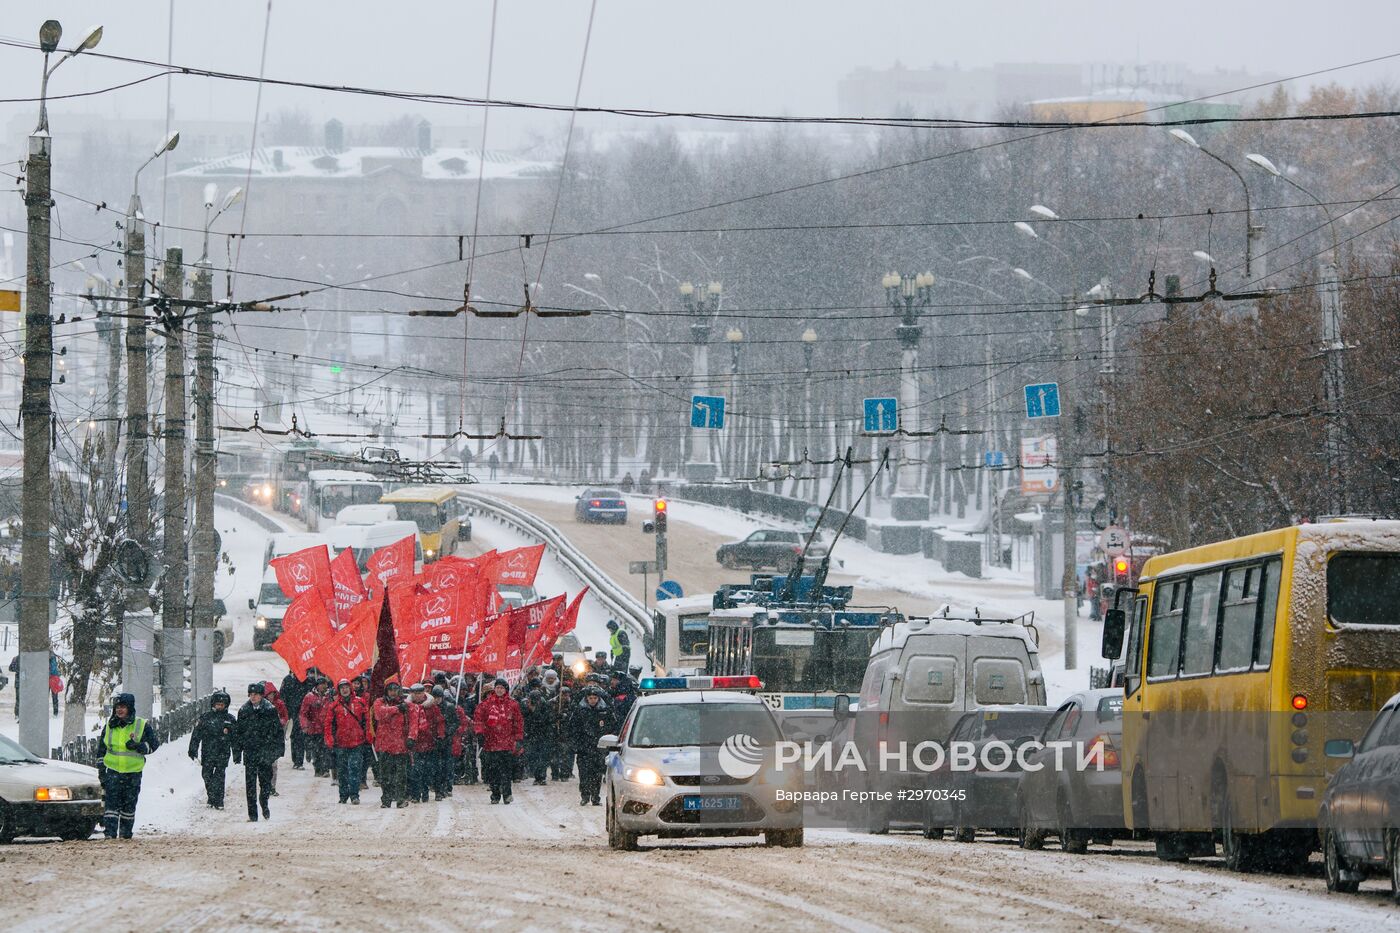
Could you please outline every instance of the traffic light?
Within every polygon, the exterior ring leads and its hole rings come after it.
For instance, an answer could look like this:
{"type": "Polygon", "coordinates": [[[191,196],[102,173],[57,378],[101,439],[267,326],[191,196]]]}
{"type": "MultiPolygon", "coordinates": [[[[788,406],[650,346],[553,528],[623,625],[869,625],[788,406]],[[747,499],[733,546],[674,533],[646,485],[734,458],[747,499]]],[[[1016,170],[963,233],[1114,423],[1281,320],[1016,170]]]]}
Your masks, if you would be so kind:
{"type": "Polygon", "coordinates": [[[668,504],[666,498],[658,498],[654,500],[654,528],[657,533],[665,533],[667,526],[667,512],[668,504]]]}
{"type": "Polygon", "coordinates": [[[1129,561],[1123,557],[1119,557],[1114,560],[1113,570],[1114,568],[1114,577],[1116,582],[1124,582],[1127,580],[1130,566],[1129,561]]]}

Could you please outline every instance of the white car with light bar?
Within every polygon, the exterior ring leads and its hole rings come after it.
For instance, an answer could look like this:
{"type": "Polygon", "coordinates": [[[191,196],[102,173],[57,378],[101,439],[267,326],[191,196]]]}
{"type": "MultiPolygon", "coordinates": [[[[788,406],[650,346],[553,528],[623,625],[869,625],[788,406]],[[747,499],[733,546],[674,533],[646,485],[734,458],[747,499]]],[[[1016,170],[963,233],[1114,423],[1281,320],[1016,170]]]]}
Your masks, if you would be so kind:
{"type": "Polygon", "coordinates": [[[762,689],[756,676],[643,678],[642,691],[618,735],[603,736],[597,747],[609,753],[606,774],[606,822],[610,847],[622,850],[636,850],[639,836],[667,838],[762,836],[768,846],[794,847],[803,845],[802,769],[777,770],[774,763],[776,745],[783,737],[775,717],[759,697],[747,691],[762,689]]]}
{"type": "Polygon", "coordinates": [[[8,737],[0,736],[0,843],[8,843],[17,837],[56,837],[66,840],[82,840],[91,836],[102,816],[104,807],[102,792],[95,769],[83,765],[37,758],[8,737]]]}

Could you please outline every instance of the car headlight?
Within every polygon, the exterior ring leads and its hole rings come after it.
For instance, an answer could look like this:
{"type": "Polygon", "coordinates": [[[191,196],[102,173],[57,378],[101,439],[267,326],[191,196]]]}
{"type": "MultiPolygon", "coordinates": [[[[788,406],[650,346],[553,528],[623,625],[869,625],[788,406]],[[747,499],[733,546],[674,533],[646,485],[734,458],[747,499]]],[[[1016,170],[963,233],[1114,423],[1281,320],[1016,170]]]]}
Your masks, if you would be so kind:
{"type": "Polygon", "coordinates": [[[266,629],[268,626],[268,619],[262,615],[258,615],[255,620],[255,627],[259,629],[266,629]]]}
{"type": "Polygon", "coordinates": [[[588,666],[586,662],[582,660],[578,660],[572,666],[572,670],[577,677],[583,677],[588,671],[588,666]]]}
{"type": "Polygon", "coordinates": [[[34,799],[37,801],[67,801],[72,799],[72,792],[70,787],[37,787],[34,791],[34,799]]]}
{"type": "Polygon", "coordinates": [[[424,550],[425,558],[432,559],[435,555],[435,550],[430,548],[424,550]]]}
{"type": "Polygon", "coordinates": [[[634,783],[647,786],[656,786],[662,784],[662,777],[652,768],[642,768],[628,767],[625,771],[625,778],[634,783]]]}

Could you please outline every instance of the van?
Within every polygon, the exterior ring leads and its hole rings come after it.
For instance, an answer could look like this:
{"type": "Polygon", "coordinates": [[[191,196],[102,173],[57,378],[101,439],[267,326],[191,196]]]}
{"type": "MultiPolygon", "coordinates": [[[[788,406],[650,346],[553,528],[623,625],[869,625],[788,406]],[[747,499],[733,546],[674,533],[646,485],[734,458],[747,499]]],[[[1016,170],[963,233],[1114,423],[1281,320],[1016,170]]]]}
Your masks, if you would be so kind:
{"type": "Polygon", "coordinates": [[[336,516],[336,524],[341,525],[366,525],[398,520],[398,516],[395,506],[388,504],[379,504],[360,504],[348,506],[340,510],[336,516]]]}
{"type": "Polygon", "coordinates": [[[283,556],[318,545],[330,543],[326,534],[302,532],[287,532],[271,534],[265,547],[264,560],[265,570],[273,558],[283,556]]]}
{"type": "Polygon", "coordinates": [[[378,501],[395,506],[398,518],[414,522],[424,556],[430,562],[455,551],[459,540],[460,512],[455,488],[443,486],[408,486],[384,494],[378,501]]]}
{"type": "Polygon", "coordinates": [[[249,608],[254,611],[254,624],[252,642],[254,650],[262,650],[269,649],[274,641],[281,635],[283,618],[291,601],[283,592],[278,582],[273,568],[267,567],[264,572],[257,599],[249,599],[249,608]]]}
{"type": "Polygon", "coordinates": [[[421,542],[417,536],[417,528],[413,521],[383,521],[372,524],[343,525],[330,530],[327,536],[330,542],[332,560],[342,549],[351,548],[361,574],[368,572],[368,558],[377,550],[411,536],[415,537],[415,573],[422,573],[424,554],[421,542]]]}
{"type": "MultiPolygon", "coordinates": [[[[893,747],[904,741],[908,748],[925,741],[943,742],[965,712],[993,705],[1045,705],[1045,680],[1039,662],[1036,632],[1028,616],[1013,620],[912,617],[884,628],[872,647],[858,700],[849,707],[861,715],[838,711],[835,736],[852,740],[863,756],[874,758],[881,743],[893,747]]],[[[864,828],[882,833],[892,821],[923,819],[919,807],[894,804],[873,807],[864,828]]],[[[889,771],[870,775],[882,785],[868,789],[893,791],[897,801],[901,790],[921,789],[928,776],[916,772],[889,771]]]]}

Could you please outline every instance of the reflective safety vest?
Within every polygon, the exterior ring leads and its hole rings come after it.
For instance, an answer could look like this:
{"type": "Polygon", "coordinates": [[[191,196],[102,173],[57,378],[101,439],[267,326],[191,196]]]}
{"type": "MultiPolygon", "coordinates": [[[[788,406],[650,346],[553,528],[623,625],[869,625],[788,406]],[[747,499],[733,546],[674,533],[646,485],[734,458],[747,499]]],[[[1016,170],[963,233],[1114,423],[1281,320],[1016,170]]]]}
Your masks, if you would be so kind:
{"type": "Polygon", "coordinates": [[[137,773],[143,771],[145,760],[145,754],[125,748],[128,740],[140,741],[144,735],[146,720],[136,717],[132,723],[114,728],[109,724],[106,730],[104,764],[107,769],[119,773],[137,773]]]}
{"type": "Polygon", "coordinates": [[[620,635],[621,630],[620,628],[610,633],[610,649],[613,659],[617,659],[622,655],[624,648],[620,635]]]}

